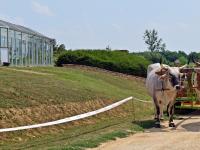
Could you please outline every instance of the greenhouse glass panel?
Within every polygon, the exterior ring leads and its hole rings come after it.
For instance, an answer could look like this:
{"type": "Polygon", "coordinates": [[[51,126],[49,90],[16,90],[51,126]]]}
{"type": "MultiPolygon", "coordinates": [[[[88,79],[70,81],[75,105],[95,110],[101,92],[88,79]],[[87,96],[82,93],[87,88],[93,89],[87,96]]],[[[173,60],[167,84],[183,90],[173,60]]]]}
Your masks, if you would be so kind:
{"type": "Polygon", "coordinates": [[[8,47],[8,44],[7,46],[8,42],[7,40],[8,36],[7,37],[8,33],[7,31],[9,30],[6,28],[0,28],[1,32],[0,30],[1,36],[1,43],[0,41],[1,45],[0,46],[3,47],[8,47]]]}
{"type": "MultiPolygon", "coordinates": [[[[1,23],[2,27],[0,27],[0,53],[1,55],[1,50],[3,55],[1,56],[0,54],[0,56],[1,60],[8,61],[11,65],[16,66],[29,66],[48,65],[52,65],[53,55],[53,47],[56,43],[55,39],[50,38],[38,32],[23,26],[14,24],[4,21],[0,20],[0,25],[1,23]]],[[[2,66],[2,61],[0,61],[0,62],[2,66]]]]}
{"type": "Polygon", "coordinates": [[[17,32],[15,32],[16,36],[16,65],[18,65],[18,66],[22,64],[22,41],[21,43],[22,33],[20,32],[15,31],[17,32]]]}
{"type": "Polygon", "coordinates": [[[27,66],[28,64],[28,35],[24,33],[22,33],[22,64],[23,66],[27,66]]]}
{"type": "Polygon", "coordinates": [[[9,59],[11,64],[13,64],[14,60],[13,53],[14,55],[15,43],[15,32],[13,30],[9,30],[8,38],[9,36],[8,40],[10,41],[8,42],[9,44],[8,48],[9,46],[9,59]]]}
{"type": "Polygon", "coordinates": [[[33,43],[33,36],[30,36],[29,34],[28,43],[28,65],[32,65],[32,50],[33,48],[32,49],[33,45],[32,47],[33,43]]]}

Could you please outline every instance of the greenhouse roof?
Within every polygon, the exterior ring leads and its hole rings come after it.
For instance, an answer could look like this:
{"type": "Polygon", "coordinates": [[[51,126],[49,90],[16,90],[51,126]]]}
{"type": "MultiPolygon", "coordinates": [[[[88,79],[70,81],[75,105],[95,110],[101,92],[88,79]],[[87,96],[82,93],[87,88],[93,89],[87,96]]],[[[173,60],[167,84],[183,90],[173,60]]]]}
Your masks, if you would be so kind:
{"type": "Polygon", "coordinates": [[[44,38],[46,38],[50,40],[54,40],[55,42],[55,39],[50,38],[38,32],[26,27],[19,25],[18,25],[4,21],[0,20],[0,27],[4,27],[17,31],[33,35],[38,36],[44,38]]]}

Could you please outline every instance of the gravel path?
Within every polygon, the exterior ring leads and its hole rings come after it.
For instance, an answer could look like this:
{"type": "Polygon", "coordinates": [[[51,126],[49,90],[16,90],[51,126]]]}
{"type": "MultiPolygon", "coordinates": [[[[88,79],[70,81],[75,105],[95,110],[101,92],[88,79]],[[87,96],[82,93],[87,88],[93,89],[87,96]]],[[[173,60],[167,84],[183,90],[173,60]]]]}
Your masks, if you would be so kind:
{"type": "Polygon", "coordinates": [[[160,129],[152,128],[147,130],[143,133],[138,133],[133,135],[126,138],[120,139],[103,144],[99,147],[92,150],[170,150],[189,150],[187,149],[195,150],[199,150],[200,148],[200,116],[197,116],[200,112],[196,113],[193,114],[189,116],[182,116],[180,120],[175,120],[176,126],[175,128],[170,128],[168,127],[168,123],[167,121],[162,123],[162,128],[160,129]]]}

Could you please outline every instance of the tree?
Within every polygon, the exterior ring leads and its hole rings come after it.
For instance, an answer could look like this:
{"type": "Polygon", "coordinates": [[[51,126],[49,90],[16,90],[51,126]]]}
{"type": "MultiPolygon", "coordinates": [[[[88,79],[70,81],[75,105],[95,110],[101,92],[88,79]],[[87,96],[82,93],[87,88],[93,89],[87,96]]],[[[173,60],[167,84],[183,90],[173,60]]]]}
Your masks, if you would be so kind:
{"type": "Polygon", "coordinates": [[[62,44],[57,48],[61,50],[65,50],[65,46],[66,45],[62,44]]]}
{"type": "Polygon", "coordinates": [[[112,48],[108,45],[106,48],[106,50],[110,51],[111,49],[112,48]]]}
{"type": "Polygon", "coordinates": [[[177,59],[179,60],[181,65],[183,65],[187,63],[188,61],[186,57],[182,56],[177,59]]]}
{"type": "Polygon", "coordinates": [[[54,53],[59,53],[66,50],[65,47],[65,45],[63,44],[59,45],[56,45],[54,48],[54,53]]]}
{"type": "Polygon", "coordinates": [[[186,59],[188,56],[184,51],[180,51],[179,49],[178,54],[179,57],[184,56],[186,59]]]}
{"type": "Polygon", "coordinates": [[[55,45],[53,48],[54,53],[57,52],[58,46],[59,45],[55,45]]]}
{"type": "Polygon", "coordinates": [[[162,43],[162,39],[158,37],[158,32],[154,29],[152,30],[146,30],[144,34],[144,37],[143,37],[145,41],[145,45],[146,44],[148,45],[148,49],[152,52],[157,51],[161,51],[159,50],[164,51],[165,51],[166,47],[166,44],[164,43],[162,43]]]}

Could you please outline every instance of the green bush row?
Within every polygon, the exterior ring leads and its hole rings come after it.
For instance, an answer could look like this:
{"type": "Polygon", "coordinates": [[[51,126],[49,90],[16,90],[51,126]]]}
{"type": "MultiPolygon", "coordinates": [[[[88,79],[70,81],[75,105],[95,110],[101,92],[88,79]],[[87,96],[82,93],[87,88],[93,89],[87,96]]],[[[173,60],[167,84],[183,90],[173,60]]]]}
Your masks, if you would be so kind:
{"type": "Polygon", "coordinates": [[[86,65],[90,66],[97,67],[109,70],[128,74],[145,77],[146,73],[147,67],[151,62],[146,59],[142,56],[137,55],[135,54],[131,54],[126,51],[118,51],[98,50],[79,50],[73,51],[69,50],[64,52],[60,55],[59,55],[57,60],[56,61],[56,65],[58,66],[62,66],[62,64],[77,64],[86,65]]]}

